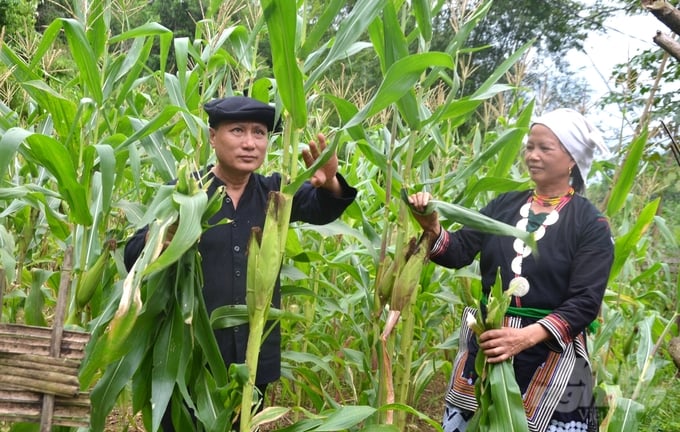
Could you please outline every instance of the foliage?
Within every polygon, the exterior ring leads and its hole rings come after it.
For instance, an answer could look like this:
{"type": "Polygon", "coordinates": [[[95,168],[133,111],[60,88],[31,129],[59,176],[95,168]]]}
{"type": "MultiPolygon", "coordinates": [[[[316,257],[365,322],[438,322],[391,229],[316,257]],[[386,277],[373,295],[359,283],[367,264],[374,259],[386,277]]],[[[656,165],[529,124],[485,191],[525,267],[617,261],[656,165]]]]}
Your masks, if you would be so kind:
{"type": "MultiPolygon", "coordinates": [[[[237,367],[225,373],[213,362],[212,375],[202,370],[204,356],[195,353],[196,367],[162,381],[164,386],[175,379],[175,394],[155,387],[151,377],[169,369],[155,368],[161,360],[148,341],[172,342],[151,336],[176,334],[188,311],[170,295],[151,288],[160,277],[172,278],[172,271],[148,274],[142,283],[140,315],[130,321],[134,348],[106,360],[122,366],[118,376],[97,359],[97,342],[114,318],[128,275],[122,263],[122,245],[133,230],[152,222],[164,196],[162,185],[178,176],[178,166],[203,167],[212,161],[201,104],[215,97],[243,91],[275,104],[285,123],[286,135],[273,137],[265,171],[279,170],[291,179],[305,178],[298,157],[298,147],[319,129],[325,130],[341,157],[341,172],[361,193],[341,220],[319,228],[297,223],[288,229],[282,273],[283,309],[279,315],[284,341],[282,392],[300,430],[360,429],[403,430],[407,418],[419,418],[436,430],[437,423],[413,408],[434,375],[451,369],[451,347],[462,307],[479,284],[474,267],[452,271],[427,264],[387,346],[394,366],[396,403],[386,404],[384,372],[376,366],[381,354],[379,336],[388,314],[375,290],[394,258],[402,255],[415,229],[399,196],[401,188],[428,189],[440,200],[478,209],[499,192],[529,187],[518,155],[533,106],[514,85],[501,85],[531,44],[513,45],[510,56],[478,76],[479,84],[466,90],[461,79],[467,77],[460,59],[483,43],[470,41],[470,35],[484,33],[489,13],[499,13],[489,0],[469,10],[447,10],[458,26],[445,45],[435,46],[438,29],[423,18],[444,11],[442,4],[385,0],[343,1],[329,1],[328,13],[305,19],[318,3],[301,1],[299,9],[264,15],[259,5],[249,1],[241,16],[231,13],[242,4],[212,2],[193,32],[181,37],[162,23],[146,22],[144,13],[104,14],[111,2],[92,2],[92,10],[64,9],[67,15],[45,23],[40,43],[19,50],[5,44],[0,49],[0,63],[12,71],[5,80],[22,99],[10,106],[0,102],[0,261],[8,270],[11,288],[3,303],[3,320],[49,322],[66,245],[75,250],[68,326],[92,331],[94,339],[83,374],[85,384],[103,383],[93,389],[94,416],[99,425],[120,395],[134,387],[131,409],[143,413],[148,429],[158,424],[158,413],[150,409],[150,401],[178,400],[192,378],[204,409],[220,402],[225,409],[238,405],[243,374],[237,367]],[[346,88],[335,68],[351,65],[377,82],[361,96],[346,88]],[[373,57],[379,67],[366,70],[357,55],[373,57]],[[397,412],[394,428],[382,427],[388,411],[397,412]],[[88,273],[98,275],[100,282],[90,295],[88,273]],[[262,50],[262,41],[282,37],[262,50]],[[169,304],[164,321],[157,309],[169,304]],[[107,381],[118,387],[104,392],[107,381]],[[144,367],[135,373],[133,361],[144,367]]],[[[670,259],[677,254],[677,235],[657,212],[659,191],[671,189],[666,176],[638,175],[650,162],[625,140],[618,152],[630,162],[593,167],[603,190],[613,189],[610,216],[620,258],[602,310],[605,326],[593,340],[594,367],[604,394],[655,409],[644,386],[669,374],[662,346],[677,329],[672,321],[677,307],[676,271],[670,259]]],[[[274,421],[286,408],[274,405],[253,422],[274,421]]],[[[186,347],[177,361],[186,359],[197,345],[186,347]]],[[[606,193],[596,203],[605,209],[606,193]]]]}
{"type": "Polygon", "coordinates": [[[32,28],[35,20],[33,12],[35,8],[32,1],[28,0],[0,0],[0,27],[4,32],[5,35],[14,35],[28,28],[28,29],[32,28]]]}
{"type": "Polygon", "coordinates": [[[468,41],[469,46],[481,50],[471,57],[469,68],[474,71],[465,83],[465,90],[475,89],[506,57],[507,53],[514,52],[524,44],[536,38],[535,57],[549,59],[555,62],[558,71],[566,67],[561,58],[571,49],[581,49],[584,41],[591,31],[598,31],[602,29],[602,23],[611,12],[611,2],[597,1],[588,5],[580,1],[563,1],[557,2],[545,0],[538,1],[529,0],[506,3],[497,3],[492,7],[482,23],[472,32],[468,41]]]}

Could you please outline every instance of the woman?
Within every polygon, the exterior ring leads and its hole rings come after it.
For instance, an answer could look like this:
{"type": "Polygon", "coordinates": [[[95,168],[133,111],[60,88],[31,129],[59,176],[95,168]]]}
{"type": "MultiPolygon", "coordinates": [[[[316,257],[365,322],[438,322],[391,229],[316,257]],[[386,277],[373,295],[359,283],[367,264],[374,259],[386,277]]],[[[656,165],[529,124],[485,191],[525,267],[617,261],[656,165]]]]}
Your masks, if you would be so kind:
{"type": "MultiPolygon", "coordinates": [[[[461,329],[460,348],[454,364],[443,423],[445,432],[464,431],[477,406],[474,390],[474,359],[478,349],[482,349],[491,364],[511,359],[522,395],[530,431],[596,431],[598,427],[592,392],[593,384],[586,346],[586,328],[598,316],[613,259],[613,242],[607,221],[582,194],[596,146],[605,150],[599,133],[582,115],[570,109],[557,109],[535,120],[531,126],[523,157],[535,186],[533,190],[506,193],[493,200],[480,213],[536,234],[538,255],[518,239],[486,234],[465,227],[455,232],[443,231],[436,213],[414,216],[424,230],[434,233],[436,237],[430,256],[433,262],[449,268],[459,268],[470,264],[478,253],[484,291],[487,295],[499,268],[505,290],[510,283],[528,286],[528,292],[521,298],[514,296],[503,328],[484,332],[477,343],[473,333],[464,324],[461,329]],[[526,312],[540,310],[542,319],[526,312]]],[[[432,196],[421,192],[408,197],[415,211],[423,211],[432,196]]]]}

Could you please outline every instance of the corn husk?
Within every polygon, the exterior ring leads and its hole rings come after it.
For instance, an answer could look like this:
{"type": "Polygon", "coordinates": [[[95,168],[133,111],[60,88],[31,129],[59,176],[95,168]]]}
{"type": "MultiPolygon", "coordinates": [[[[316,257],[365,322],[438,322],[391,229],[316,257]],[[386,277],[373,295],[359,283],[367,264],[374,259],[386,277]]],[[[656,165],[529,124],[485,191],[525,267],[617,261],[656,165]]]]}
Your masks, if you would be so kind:
{"type": "MultiPolygon", "coordinates": [[[[468,425],[467,432],[529,432],[528,425],[520,390],[516,380],[511,360],[507,360],[500,363],[487,363],[485,353],[480,348],[475,359],[475,368],[478,376],[475,386],[478,408],[468,425]]],[[[468,323],[478,337],[484,331],[502,327],[506,311],[510,304],[511,296],[507,292],[503,292],[500,272],[498,270],[495,283],[492,288],[487,305],[487,316],[481,323],[477,316],[468,323]]]]}
{"type": "Polygon", "coordinates": [[[269,192],[268,203],[266,217],[263,229],[254,228],[249,242],[246,290],[246,300],[250,327],[246,358],[249,376],[247,381],[243,388],[241,411],[241,431],[251,431],[251,413],[260,347],[277,279],[278,279],[284,251],[292,206],[292,196],[281,192],[269,192]]]}

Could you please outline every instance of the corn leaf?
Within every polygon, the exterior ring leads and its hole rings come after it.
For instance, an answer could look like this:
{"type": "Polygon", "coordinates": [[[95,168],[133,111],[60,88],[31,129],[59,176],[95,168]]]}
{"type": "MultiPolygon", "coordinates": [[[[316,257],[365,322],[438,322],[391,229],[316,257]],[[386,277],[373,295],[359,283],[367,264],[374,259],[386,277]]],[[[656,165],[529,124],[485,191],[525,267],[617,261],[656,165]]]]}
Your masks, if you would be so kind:
{"type": "Polygon", "coordinates": [[[159,52],[160,58],[160,66],[159,70],[165,71],[168,56],[169,48],[173,39],[173,35],[172,31],[157,23],[147,23],[110,38],[109,43],[111,44],[124,41],[131,38],[154,36],[159,36],[160,48],[159,52]]]}
{"type": "Polygon", "coordinates": [[[639,165],[642,158],[647,141],[648,134],[647,129],[630,144],[623,166],[619,172],[619,176],[615,185],[610,189],[611,193],[607,205],[606,213],[608,217],[613,217],[622,209],[639,174],[639,165]]]}
{"type": "Polygon", "coordinates": [[[515,378],[513,367],[511,361],[505,361],[497,364],[490,365],[488,373],[489,384],[495,413],[498,417],[497,430],[507,432],[529,431],[528,426],[520,390],[515,378]]]}
{"type": "MultiPolygon", "coordinates": [[[[164,323],[153,345],[153,366],[151,380],[151,398],[153,409],[152,420],[153,430],[158,430],[162,417],[169,402],[180,370],[179,365],[180,358],[179,353],[183,338],[183,320],[178,308],[175,307],[164,323]]],[[[188,287],[191,292],[194,287],[188,287]]]]}
{"type": "Polygon", "coordinates": [[[262,7],[269,35],[274,76],[276,79],[278,92],[284,105],[290,114],[295,128],[303,128],[307,123],[307,115],[305,93],[303,87],[302,73],[299,68],[295,49],[299,45],[296,39],[297,21],[297,9],[287,0],[261,0],[262,7]]]}
{"type": "Polygon", "coordinates": [[[417,26],[423,39],[426,41],[431,41],[433,31],[432,28],[432,20],[430,2],[426,0],[413,0],[412,3],[413,10],[416,20],[417,26]]]}
{"type": "Polygon", "coordinates": [[[368,406],[344,406],[337,409],[325,419],[321,425],[313,430],[317,431],[343,431],[348,429],[354,427],[376,412],[375,408],[368,406]]]}
{"type": "Polygon", "coordinates": [[[371,99],[349,122],[344,125],[343,129],[349,129],[401,99],[405,94],[411,90],[422,74],[427,69],[436,66],[452,68],[453,64],[451,56],[447,54],[438,52],[423,53],[413,54],[397,61],[389,68],[379,88],[376,93],[371,99]]]}
{"type": "Polygon", "coordinates": [[[293,181],[283,186],[282,193],[289,196],[294,194],[304,182],[310,179],[319,168],[327,162],[336,150],[338,145],[338,140],[334,139],[324,150],[310,167],[301,173],[297,175],[293,181]]]}
{"type": "Polygon", "coordinates": [[[73,161],[69,152],[63,144],[53,138],[43,135],[34,134],[27,137],[26,140],[30,149],[28,155],[30,159],[45,167],[55,178],[59,192],[68,205],[68,214],[70,219],[78,224],[88,226],[92,225],[92,216],[89,211],[89,207],[85,188],[79,181],[73,161]]]}
{"type": "MultiPolygon", "coordinates": [[[[136,335],[136,342],[131,346],[131,350],[121,359],[109,366],[93,388],[90,397],[92,402],[91,423],[92,430],[104,430],[108,415],[115,405],[121,392],[129,383],[132,377],[138,369],[149,348],[148,339],[144,338],[150,334],[143,332],[149,330],[148,326],[146,329],[138,328],[136,335]]],[[[89,360],[85,365],[91,365],[95,359],[88,356],[89,360]]],[[[83,383],[81,375],[81,385],[90,381],[88,380],[83,383]]]]}
{"type": "Polygon", "coordinates": [[[622,397],[615,398],[615,407],[607,427],[606,431],[610,432],[631,431],[635,431],[639,430],[639,420],[643,413],[644,405],[634,400],[622,397]]]}
{"type": "MultiPolygon", "coordinates": [[[[436,210],[440,216],[450,223],[459,223],[463,225],[480,231],[486,233],[498,235],[515,237],[520,239],[535,250],[535,241],[532,234],[505,223],[496,220],[473,210],[451,203],[435,200],[430,200],[428,207],[424,213],[428,214],[436,210]]],[[[401,193],[402,200],[410,207],[412,212],[419,213],[411,205],[408,201],[408,192],[402,188],[401,193]]]]}
{"type": "Polygon", "coordinates": [[[327,55],[322,62],[310,75],[305,84],[305,91],[308,91],[332,64],[341,59],[346,57],[349,47],[362,36],[367,28],[385,7],[388,0],[365,0],[356,3],[347,17],[341,21],[333,43],[327,55]]]}
{"type": "MultiPolygon", "coordinates": [[[[382,23],[384,39],[384,47],[382,70],[389,72],[390,69],[398,60],[406,58],[409,54],[409,49],[408,42],[402,30],[394,2],[389,2],[383,10],[382,23]]],[[[402,97],[395,101],[403,119],[408,123],[411,128],[416,129],[420,126],[420,113],[413,86],[408,91],[404,92],[402,97]]]]}
{"type": "Polygon", "coordinates": [[[100,72],[97,66],[99,63],[92,46],[88,41],[86,33],[82,23],[74,19],[62,19],[63,28],[70,48],[70,52],[74,60],[78,67],[79,72],[78,76],[81,80],[84,88],[87,89],[86,94],[94,99],[99,107],[103,104],[103,97],[100,72]]]}
{"type": "Polygon", "coordinates": [[[615,246],[614,261],[610,272],[609,283],[615,280],[622,269],[628,258],[635,250],[639,241],[648,229],[655,217],[660,201],[660,197],[646,205],[644,209],[639,214],[634,226],[626,234],[618,236],[615,241],[615,246]]]}
{"type": "Polygon", "coordinates": [[[310,31],[307,34],[299,53],[301,58],[310,58],[313,49],[322,45],[320,41],[323,36],[333,24],[334,21],[343,7],[346,6],[346,0],[331,0],[325,3],[321,14],[311,27],[310,31]]]}
{"type": "Polygon", "coordinates": [[[202,232],[201,222],[203,214],[207,206],[208,199],[207,195],[203,190],[191,196],[186,195],[179,193],[173,193],[173,200],[179,204],[179,220],[177,229],[170,243],[160,256],[144,270],[144,276],[165,268],[179,259],[192,246],[198,241],[202,232]]]}

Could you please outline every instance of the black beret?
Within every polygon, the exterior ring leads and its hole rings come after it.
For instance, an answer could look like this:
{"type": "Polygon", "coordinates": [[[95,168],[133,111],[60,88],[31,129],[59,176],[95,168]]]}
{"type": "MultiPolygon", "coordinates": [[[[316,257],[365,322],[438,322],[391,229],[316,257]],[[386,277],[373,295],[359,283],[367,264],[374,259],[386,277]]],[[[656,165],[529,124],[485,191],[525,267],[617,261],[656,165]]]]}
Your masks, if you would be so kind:
{"type": "Polygon", "coordinates": [[[208,115],[208,121],[211,127],[216,127],[221,121],[230,120],[258,121],[266,125],[269,131],[278,131],[280,125],[275,125],[275,109],[271,106],[255,99],[243,96],[232,96],[219,99],[215,99],[204,104],[204,109],[208,115]]]}

